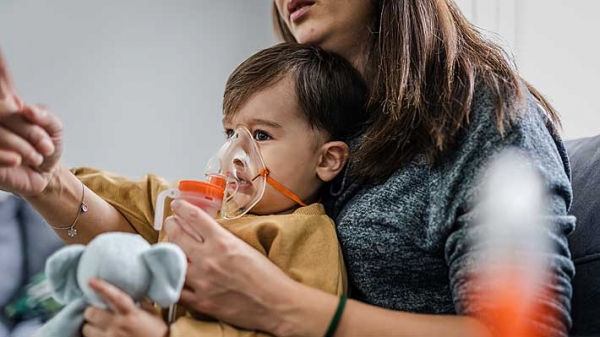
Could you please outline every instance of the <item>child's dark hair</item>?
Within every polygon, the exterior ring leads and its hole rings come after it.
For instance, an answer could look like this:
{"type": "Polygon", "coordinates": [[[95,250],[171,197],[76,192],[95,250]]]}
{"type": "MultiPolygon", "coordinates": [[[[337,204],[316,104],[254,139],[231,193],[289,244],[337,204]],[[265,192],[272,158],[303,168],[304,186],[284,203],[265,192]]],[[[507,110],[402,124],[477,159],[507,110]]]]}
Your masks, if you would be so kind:
{"type": "Polygon", "coordinates": [[[225,116],[234,115],[253,95],[275,83],[286,76],[292,76],[295,86],[299,106],[311,127],[326,131],[332,139],[346,141],[361,132],[367,119],[366,109],[368,96],[367,88],[357,70],[347,61],[340,56],[315,46],[292,43],[283,43],[260,51],[249,58],[237,67],[230,76],[226,85],[223,102],[223,112],[225,116]]]}

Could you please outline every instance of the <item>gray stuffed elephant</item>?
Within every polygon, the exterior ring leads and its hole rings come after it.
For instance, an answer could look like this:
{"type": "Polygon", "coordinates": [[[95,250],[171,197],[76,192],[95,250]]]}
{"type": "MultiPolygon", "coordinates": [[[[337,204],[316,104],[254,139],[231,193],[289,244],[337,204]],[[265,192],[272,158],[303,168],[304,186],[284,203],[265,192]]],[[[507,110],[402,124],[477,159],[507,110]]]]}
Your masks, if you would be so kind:
{"type": "Polygon", "coordinates": [[[97,278],[115,285],[138,302],[147,297],[162,307],[167,307],[178,300],[184,283],[187,264],[185,254],[178,246],[168,243],[162,243],[151,245],[139,235],[115,232],[102,234],[93,239],[88,245],[71,245],[63,248],[52,255],[46,263],[46,271],[55,299],[66,305],[62,310],[35,333],[34,337],[81,337],[81,328],[84,321],[83,314],[86,307],[91,305],[107,309],[108,305],[87,285],[90,279],[97,278]]]}

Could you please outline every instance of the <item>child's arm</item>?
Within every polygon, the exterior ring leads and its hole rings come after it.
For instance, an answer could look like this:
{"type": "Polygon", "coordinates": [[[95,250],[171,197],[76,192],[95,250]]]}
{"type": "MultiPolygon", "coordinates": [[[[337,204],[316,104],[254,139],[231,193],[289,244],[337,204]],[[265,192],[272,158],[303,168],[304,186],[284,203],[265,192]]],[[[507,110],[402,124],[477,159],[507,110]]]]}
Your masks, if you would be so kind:
{"type": "Polygon", "coordinates": [[[137,307],[132,298],[117,288],[108,283],[98,280],[94,280],[90,282],[90,287],[95,290],[97,294],[107,302],[112,311],[105,310],[94,307],[88,307],[84,313],[85,323],[82,332],[84,337],[116,336],[145,337],[168,337],[168,327],[156,311],[151,307],[137,307]]]}
{"type": "Polygon", "coordinates": [[[77,243],[86,244],[99,234],[112,231],[135,232],[134,228],[130,225],[118,210],[87,187],[63,165],[59,163],[53,174],[46,188],[39,194],[32,196],[24,196],[24,199],[32,205],[61,238],[65,242],[70,244],[77,243]],[[82,202],[86,207],[82,208],[82,202]]]}
{"type": "MultiPolygon", "coordinates": [[[[151,243],[156,243],[158,240],[158,234],[153,228],[155,208],[154,207],[158,194],[170,186],[169,182],[155,175],[151,174],[146,175],[138,179],[129,179],[123,176],[103,170],[85,167],[71,168],[70,171],[90,189],[104,201],[111,205],[133,229],[151,243]]],[[[166,209],[166,216],[171,213],[166,209]]]]}

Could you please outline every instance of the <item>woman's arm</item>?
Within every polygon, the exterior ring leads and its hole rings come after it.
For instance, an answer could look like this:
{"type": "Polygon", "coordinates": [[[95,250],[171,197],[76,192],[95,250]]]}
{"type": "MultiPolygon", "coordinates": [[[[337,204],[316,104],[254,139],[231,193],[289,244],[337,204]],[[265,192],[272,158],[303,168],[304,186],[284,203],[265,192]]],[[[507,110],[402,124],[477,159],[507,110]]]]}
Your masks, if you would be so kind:
{"type": "MultiPolygon", "coordinates": [[[[429,336],[468,337],[491,336],[485,326],[472,317],[460,316],[415,314],[385,309],[353,300],[348,300],[337,329],[335,336],[416,336],[425,337],[429,336]]],[[[279,324],[275,330],[270,332],[278,336],[323,336],[333,316],[339,302],[339,298],[305,286],[298,284],[286,300],[285,308],[271,318],[279,317],[279,324]]]]}
{"type": "Polygon", "coordinates": [[[500,335],[505,324],[500,327],[498,313],[507,308],[507,302],[492,300],[492,293],[513,294],[518,300],[511,305],[530,305],[526,313],[519,315],[523,329],[528,329],[538,336],[567,336],[571,323],[570,305],[572,293],[571,281],[575,271],[566,237],[575,229],[575,218],[567,214],[572,198],[568,160],[561,139],[533,97],[526,93],[526,104],[503,135],[499,133],[492,118],[493,100],[483,95],[474,103],[473,117],[462,144],[456,151],[451,163],[445,163],[446,167],[453,166],[453,172],[439,171],[446,176],[444,185],[437,185],[439,189],[455,191],[445,208],[454,218],[445,245],[445,256],[449,271],[450,285],[456,310],[459,314],[475,316],[500,335]],[[512,154],[509,167],[517,162],[529,169],[503,169],[504,175],[491,178],[490,162],[498,159],[498,154],[509,149],[512,154]],[[532,188],[514,183],[520,179],[532,179],[533,175],[539,176],[543,192],[543,201],[537,200],[532,188]],[[491,188],[482,182],[482,176],[505,189],[491,188]],[[471,276],[483,273],[491,275],[494,282],[471,276]],[[514,295],[522,291],[518,286],[527,287],[527,299],[514,295]],[[495,259],[493,264],[481,259],[488,256],[495,259]],[[536,285],[535,274],[544,281],[536,285]],[[499,200],[503,198],[513,199],[509,202],[499,200]],[[505,287],[508,281],[512,287],[505,287]]]}
{"type": "MultiPolygon", "coordinates": [[[[177,200],[172,203],[173,216],[166,219],[165,228],[170,241],[180,245],[190,259],[184,290],[181,297],[181,303],[197,311],[207,314],[234,325],[268,332],[280,336],[319,336],[325,333],[339,302],[338,297],[301,284],[290,278],[260,253],[222,227],[205,213],[184,201],[177,200]],[[198,242],[181,228],[182,222],[195,229],[203,238],[204,242],[198,242]]],[[[337,335],[358,335],[455,336],[488,336],[485,328],[472,318],[460,317],[411,314],[387,310],[350,300],[342,316],[337,335]]]]}

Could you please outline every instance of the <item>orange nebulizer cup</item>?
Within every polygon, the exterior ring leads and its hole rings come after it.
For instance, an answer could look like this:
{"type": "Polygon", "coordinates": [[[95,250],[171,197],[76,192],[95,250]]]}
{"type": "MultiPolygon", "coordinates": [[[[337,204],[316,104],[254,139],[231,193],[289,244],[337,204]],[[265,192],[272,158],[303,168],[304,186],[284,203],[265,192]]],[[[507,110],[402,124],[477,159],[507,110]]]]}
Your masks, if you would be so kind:
{"type": "Polygon", "coordinates": [[[169,188],[158,195],[156,202],[154,224],[154,229],[158,231],[162,229],[164,213],[164,205],[166,198],[177,199],[183,199],[200,208],[212,217],[215,218],[222,205],[225,185],[225,179],[217,176],[210,176],[208,182],[197,181],[193,180],[181,180],[176,187],[169,188]]]}

